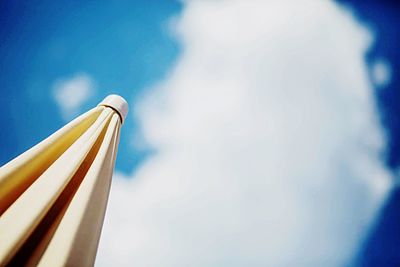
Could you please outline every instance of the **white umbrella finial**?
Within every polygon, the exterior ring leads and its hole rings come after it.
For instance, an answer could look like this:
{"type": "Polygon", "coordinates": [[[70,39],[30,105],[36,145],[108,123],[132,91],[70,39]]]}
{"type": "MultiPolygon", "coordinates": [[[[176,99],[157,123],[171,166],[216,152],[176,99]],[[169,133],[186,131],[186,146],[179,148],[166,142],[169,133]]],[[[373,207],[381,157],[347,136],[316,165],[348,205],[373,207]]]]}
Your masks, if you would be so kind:
{"type": "Polygon", "coordinates": [[[124,122],[128,112],[128,104],[126,100],[122,97],[118,95],[114,94],[110,94],[112,95],[108,95],[103,101],[99,103],[99,106],[106,106],[111,108],[118,112],[118,113],[120,116],[122,124],[124,122]]]}

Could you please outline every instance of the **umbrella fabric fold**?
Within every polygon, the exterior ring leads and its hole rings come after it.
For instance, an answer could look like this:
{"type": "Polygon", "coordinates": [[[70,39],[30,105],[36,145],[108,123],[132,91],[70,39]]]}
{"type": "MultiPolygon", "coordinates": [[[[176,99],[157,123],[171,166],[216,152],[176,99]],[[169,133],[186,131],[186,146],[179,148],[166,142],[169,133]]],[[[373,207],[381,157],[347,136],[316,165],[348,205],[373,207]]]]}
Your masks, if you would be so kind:
{"type": "Polygon", "coordinates": [[[24,265],[33,266],[93,266],[96,254],[106,207],[118,146],[120,129],[127,112],[127,104],[125,100],[118,96],[113,95],[108,97],[97,107],[80,116],[43,141],[0,168],[0,266],[11,265],[20,266],[24,265]]]}

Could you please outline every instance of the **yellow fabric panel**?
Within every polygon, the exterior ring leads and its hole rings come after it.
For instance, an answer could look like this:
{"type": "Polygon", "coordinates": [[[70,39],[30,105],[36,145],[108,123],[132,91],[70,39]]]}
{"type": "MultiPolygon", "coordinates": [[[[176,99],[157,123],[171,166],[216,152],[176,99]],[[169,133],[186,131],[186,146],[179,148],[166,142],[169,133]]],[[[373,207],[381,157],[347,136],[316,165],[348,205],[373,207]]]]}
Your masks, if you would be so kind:
{"type": "Polygon", "coordinates": [[[40,261],[39,266],[93,266],[95,258],[107,202],[119,139],[120,119],[119,115],[115,113],[109,125],[97,154],[94,160],[72,200],[54,235],[40,261]]]}
{"type": "Polygon", "coordinates": [[[33,183],[3,214],[0,218],[0,238],[1,242],[0,251],[0,265],[6,264],[13,256],[28,238],[48,212],[66,187],[82,164],[103,131],[107,127],[114,112],[108,108],[103,108],[97,119],[74,143],[63,153],[57,159],[50,159],[54,162],[33,183]]]}
{"type": "Polygon", "coordinates": [[[104,107],[97,107],[77,118],[59,130],[43,141],[0,168],[0,215],[39,177],[54,161],[70,147],[72,143],[76,141],[95,121],[104,109],[104,107]]]}
{"type": "Polygon", "coordinates": [[[68,124],[46,139],[0,168],[0,266],[93,266],[95,259],[105,213],[118,146],[122,119],[119,108],[123,104],[121,109],[127,111],[126,101],[122,99],[120,103],[116,102],[117,107],[99,106],[89,111],[68,124]]]}

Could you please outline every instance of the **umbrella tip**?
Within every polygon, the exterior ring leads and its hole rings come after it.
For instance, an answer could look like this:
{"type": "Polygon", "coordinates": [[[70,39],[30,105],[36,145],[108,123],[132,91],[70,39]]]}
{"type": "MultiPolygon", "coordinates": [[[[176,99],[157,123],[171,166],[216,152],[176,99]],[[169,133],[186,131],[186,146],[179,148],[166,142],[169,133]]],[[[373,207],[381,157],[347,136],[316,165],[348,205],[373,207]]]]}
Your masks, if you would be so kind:
{"type": "Polygon", "coordinates": [[[124,122],[128,112],[128,104],[126,100],[122,97],[118,95],[114,94],[110,94],[112,95],[108,95],[104,100],[100,102],[98,106],[105,106],[110,107],[116,111],[117,111],[121,119],[122,123],[124,122]]]}

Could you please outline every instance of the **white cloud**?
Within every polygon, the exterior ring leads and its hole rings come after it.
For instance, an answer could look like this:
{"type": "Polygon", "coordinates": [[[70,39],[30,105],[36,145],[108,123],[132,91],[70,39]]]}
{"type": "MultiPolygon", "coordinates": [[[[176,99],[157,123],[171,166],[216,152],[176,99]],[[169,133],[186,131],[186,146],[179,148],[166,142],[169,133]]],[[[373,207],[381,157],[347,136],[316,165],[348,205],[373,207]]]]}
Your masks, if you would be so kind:
{"type": "Polygon", "coordinates": [[[392,74],[391,72],[391,68],[389,64],[386,60],[381,59],[377,59],[372,65],[371,72],[372,79],[375,85],[379,87],[384,87],[388,85],[390,83],[392,74]]]}
{"type": "Polygon", "coordinates": [[[119,173],[114,180],[97,262],[99,266],[340,266],[350,262],[390,187],[390,175],[381,162],[380,156],[385,144],[382,128],[379,124],[364,59],[364,55],[372,40],[370,32],[357,22],[351,14],[330,1],[321,0],[271,1],[222,1],[188,1],[177,25],[183,51],[169,78],[150,91],[149,96],[138,103],[137,115],[147,144],[159,151],[135,172],[133,179],[122,179],[119,173]]]}
{"type": "Polygon", "coordinates": [[[84,73],[79,73],[69,78],[60,79],[55,82],[53,88],[53,94],[56,102],[59,106],[63,117],[67,122],[76,116],[81,112],[82,105],[94,94],[95,88],[93,79],[88,75],[84,73]]]}

